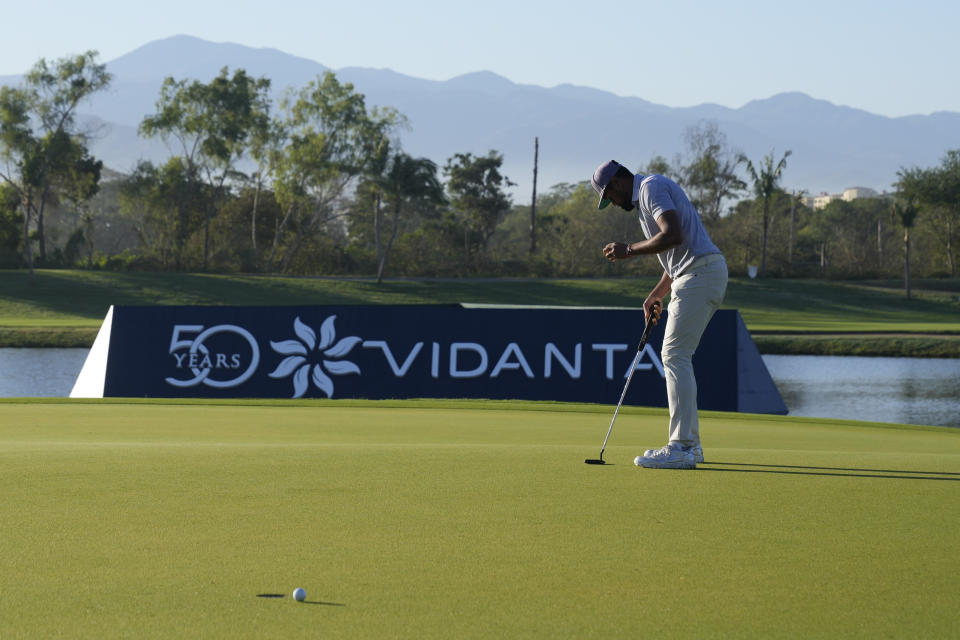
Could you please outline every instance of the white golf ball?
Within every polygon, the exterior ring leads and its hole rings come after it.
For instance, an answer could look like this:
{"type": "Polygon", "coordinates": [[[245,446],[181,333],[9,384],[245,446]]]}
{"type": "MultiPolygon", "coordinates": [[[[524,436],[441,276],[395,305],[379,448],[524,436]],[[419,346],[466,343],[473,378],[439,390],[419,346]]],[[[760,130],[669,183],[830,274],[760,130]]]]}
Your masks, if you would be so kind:
{"type": "Polygon", "coordinates": [[[306,597],[306,591],[302,588],[298,588],[293,591],[293,598],[297,601],[304,601],[306,597]]]}

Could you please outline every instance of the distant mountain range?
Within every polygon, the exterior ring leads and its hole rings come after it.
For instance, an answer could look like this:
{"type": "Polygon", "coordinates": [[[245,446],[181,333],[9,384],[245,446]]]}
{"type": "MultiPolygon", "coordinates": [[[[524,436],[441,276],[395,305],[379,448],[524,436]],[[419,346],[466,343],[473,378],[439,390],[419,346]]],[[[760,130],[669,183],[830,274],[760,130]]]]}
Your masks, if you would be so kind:
{"type": "MultiPolygon", "coordinates": [[[[837,105],[799,93],[783,93],[733,109],[713,104],[673,108],[598,90],[565,84],[550,88],[517,84],[488,71],[470,73],[442,82],[409,77],[390,70],[348,67],[334,71],[342,82],[352,82],[369,104],[394,107],[407,117],[412,128],[401,135],[406,152],[428,157],[441,165],[456,152],[485,153],[493,148],[504,155],[504,173],[518,185],[513,190],[516,203],[530,202],[535,136],[540,142],[538,188],[540,194],[556,183],[586,180],[598,164],[613,157],[637,170],[659,154],[672,161],[677,153],[685,154],[684,131],[704,120],[716,121],[731,147],[746,153],[756,163],[773,150],[778,159],[786,149],[792,150],[782,185],[815,193],[838,192],[854,185],[889,191],[900,167],[937,165],[948,149],[960,147],[960,113],[948,112],[892,118],[837,105]]],[[[211,80],[223,66],[270,78],[276,98],[289,87],[299,87],[329,69],[322,64],[273,49],[257,49],[236,44],[214,43],[187,36],[177,36],[149,43],[106,64],[114,79],[109,89],[83,108],[104,127],[92,151],[115,171],[130,171],[139,159],[162,160],[170,153],[161,142],[138,138],[136,128],[145,115],[153,112],[161,83],[166,76],[211,80]]],[[[0,77],[0,84],[17,85],[22,76],[0,77]]],[[[642,94],[644,86],[638,81],[635,91],[642,94]]]]}

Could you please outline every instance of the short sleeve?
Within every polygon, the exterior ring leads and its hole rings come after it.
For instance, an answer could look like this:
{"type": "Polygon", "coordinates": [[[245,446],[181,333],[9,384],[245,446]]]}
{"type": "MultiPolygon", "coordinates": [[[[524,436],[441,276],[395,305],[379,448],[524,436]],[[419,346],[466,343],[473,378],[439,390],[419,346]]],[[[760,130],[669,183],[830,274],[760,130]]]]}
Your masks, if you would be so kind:
{"type": "Polygon", "coordinates": [[[668,186],[666,183],[656,179],[653,179],[646,182],[641,186],[640,197],[642,207],[657,219],[665,211],[678,210],[670,194],[668,186]]]}

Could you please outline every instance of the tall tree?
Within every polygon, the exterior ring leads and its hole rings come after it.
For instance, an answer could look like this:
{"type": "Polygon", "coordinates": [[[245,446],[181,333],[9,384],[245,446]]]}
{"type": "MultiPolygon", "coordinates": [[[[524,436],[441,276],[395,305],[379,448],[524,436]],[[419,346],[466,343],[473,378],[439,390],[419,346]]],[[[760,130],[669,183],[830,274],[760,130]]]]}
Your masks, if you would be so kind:
{"type": "Polygon", "coordinates": [[[380,159],[376,164],[372,173],[367,177],[365,187],[371,191],[374,204],[374,237],[377,253],[377,283],[381,284],[392,248],[401,226],[402,212],[419,203],[434,206],[444,203],[443,188],[437,175],[437,164],[426,158],[415,158],[401,151],[389,152],[389,143],[381,146],[380,159]],[[384,207],[390,212],[390,226],[389,237],[384,243],[384,207]]]}
{"type": "Polygon", "coordinates": [[[767,239],[770,219],[771,203],[779,188],[778,184],[782,173],[786,166],[786,161],[792,152],[788,149],[778,163],[774,164],[774,154],[772,150],[769,155],[765,156],[758,172],[750,160],[743,154],[739,155],[739,160],[745,163],[753,182],[753,188],[754,194],[759,201],[762,209],[761,244],[761,255],[760,276],[766,275],[767,239]]]}
{"type": "Polygon", "coordinates": [[[183,158],[175,156],[159,167],[147,162],[141,162],[130,175],[123,179],[119,192],[120,213],[131,219],[142,248],[157,259],[162,267],[180,270],[185,264],[184,247],[186,239],[202,226],[202,218],[195,213],[202,208],[203,195],[198,182],[191,179],[183,158]]]}
{"type": "Polygon", "coordinates": [[[512,201],[503,189],[514,184],[500,172],[503,160],[503,156],[492,149],[486,156],[474,156],[470,153],[457,153],[447,161],[443,171],[448,178],[447,187],[453,207],[460,215],[464,231],[464,251],[469,258],[474,242],[479,244],[482,257],[486,257],[488,243],[499,223],[510,209],[512,201]]]}
{"type": "Polygon", "coordinates": [[[904,230],[904,276],[905,294],[907,298],[911,298],[910,261],[910,232],[914,225],[918,212],[916,206],[909,200],[905,202],[895,201],[891,206],[893,215],[900,223],[904,230]]]}
{"type": "Polygon", "coordinates": [[[720,217],[724,200],[735,197],[748,186],[738,175],[738,168],[745,160],[744,156],[732,152],[728,147],[725,136],[715,121],[703,121],[697,125],[689,127],[685,134],[686,143],[693,156],[691,163],[684,168],[684,185],[698,211],[709,221],[716,221],[720,217]]]}
{"type": "MultiPolygon", "coordinates": [[[[225,66],[208,85],[198,81],[176,80],[170,76],[164,80],[156,107],[156,113],[145,117],[140,126],[140,134],[150,137],[160,137],[166,141],[175,141],[179,148],[189,182],[200,180],[203,175],[209,189],[204,213],[203,268],[208,268],[210,255],[210,224],[228,179],[235,175],[235,164],[246,154],[255,138],[262,136],[269,126],[269,79],[253,79],[242,69],[236,70],[231,77],[225,66]]],[[[181,194],[180,207],[186,206],[186,194],[181,194]]],[[[181,219],[189,215],[182,210],[181,219]]]]}
{"type": "Polygon", "coordinates": [[[275,172],[275,163],[281,158],[281,147],[284,135],[283,127],[277,119],[271,118],[266,126],[255,128],[251,139],[250,154],[256,164],[255,170],[247,177],[247,181],[253,183],[254,194],[250,213],[251,241],[251,248],[255,255],[258,253],[258,218],[260,210],[262,193],[270,178],[275,172]]]}
{"type": "Polygon", "coordinates": [[[9,184],[0,182],[0,266],[14,266],[18,255],[22,225],[22,215],[20,211],[20,197],[16,190],[9,184]]]}
{"type": "Polygon", "coordinates": [[[405,121],[395,110],[388,108],[367,109],[364,96],[356,91],[351,83],[341,84],[332,72],[327,72],[297,92],[288,95],[281,106],[280,139],[273,162],[275,174],[274,185],[277,200],[283,210],[283,216],[278,223],[268,262],[270,268],[284,269],[312,236],[338,220],[346,210],[337,204],[349,187],[369,168],[379,149],[392,131],[405,121]]]}
{"type": "MultiPolygon", "coordinates": [[[[684,182],[684,178],[676,168],[663,156],[658,154],[653,157],[641,172],[647,175],[657,174],[662,175],[671,179],[682,185],[684,182]]],[[[680,161],[678,156],[675,164],[679,166],[680,161]]]]}
{"type": "Polygon", "coordinates": [[[804,199],[806,193],[804,189],[791,193],[790,221],[787,260],[789,273],[792,275],[795,249],[796,222],[798,208],[803,206],[804,199]]]}
{"type": "Polygon", "coordinates": [[[859,198],[848,201],[837,199],[832,201],[813,215],[807,230],[808,237],[812,236],[818,238],[825,256],[828,249],[831,257],[831,266],[834,271],[865,278],[882,270],[876,249],[875,236],[877,218],[890,216],[889,202],[880,198],[859,198]]]}
{"type": "Polygon", "coordinates": [[[39,60],[25,77],[22,87],[0,87],[0,157],[6,164],[0,172],[0,179],[17,192],[24,219],[24,248],[26,260],[32,274],[33,262],[31,228],[35,227],[40,259],[46,260],[46,238],[44,228],[44,217],[47,204],[63,195],[62,189],[70,190],[72,196],[92,195],[99,180],[100,166],[88,153],[88,134],[77,122],[77,108],[95,93],[108,87],[111,77],[104,64],[98,64],[95,50],[80,55],[59,59],[51,64],[44,59],[39,60]]]}
{"type": "Polygon", "coordinates": [[[960,240],[960,149],[948,151],[942,160],[940,166],[927,169],[914,168],[898,170],[898,181],[896,185],[899,191],[922,208],[924,217],[930,225],[938,226],[936,237],[942,246],[947,267],[951,275],[957,275],[956,245],[960,240]]]}

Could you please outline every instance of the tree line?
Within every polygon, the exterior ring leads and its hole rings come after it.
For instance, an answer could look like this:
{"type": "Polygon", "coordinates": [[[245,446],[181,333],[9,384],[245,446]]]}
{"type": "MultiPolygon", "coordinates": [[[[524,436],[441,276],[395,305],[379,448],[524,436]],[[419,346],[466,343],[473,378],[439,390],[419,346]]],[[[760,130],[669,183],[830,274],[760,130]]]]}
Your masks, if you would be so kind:
{"type": "MultiPolygon", "coordinates": [[[[501,153],[456,153],[442,165],[404,152],[400,136],[409,124],[395,108],[367,106],[364,96],[329,72],[273,102],[268,79],[225,68],[211,82],[166,78],[152,113],[144,115],[138,134],[165,141],[172,154],[164,163],[141,162],[127,174],[113,173],[89,152],[97,131],[77,116],[81,103],[109,86],[111,77],[93,51],[49,63],[41,58],[18,87],[0,87],[0,265],[154,270],[393,276],[594,276],[658,272],[656,261],[636,261],[611,267],[599,251],[607,241],[634,239],[640,231],[633,213],[597,209],[590,183],[552,185],[528,206],[513,204],[501,153]]],[[[755,163],[731,147],[715,122],[704,121],[686,129],[686,155],[669,160],[657,155],[638,171],[670,176],[686,189],[735,275],[755,272],[762,277],[879,277],[956,275],[956,248],[960,226],[960,151],[948,151],[939,167],[901,169],[890,196],[834,201],[818,211],[806,206],[802,193],[789,193],[780,186],[791,152],[771,153],[755,163]]]]}

